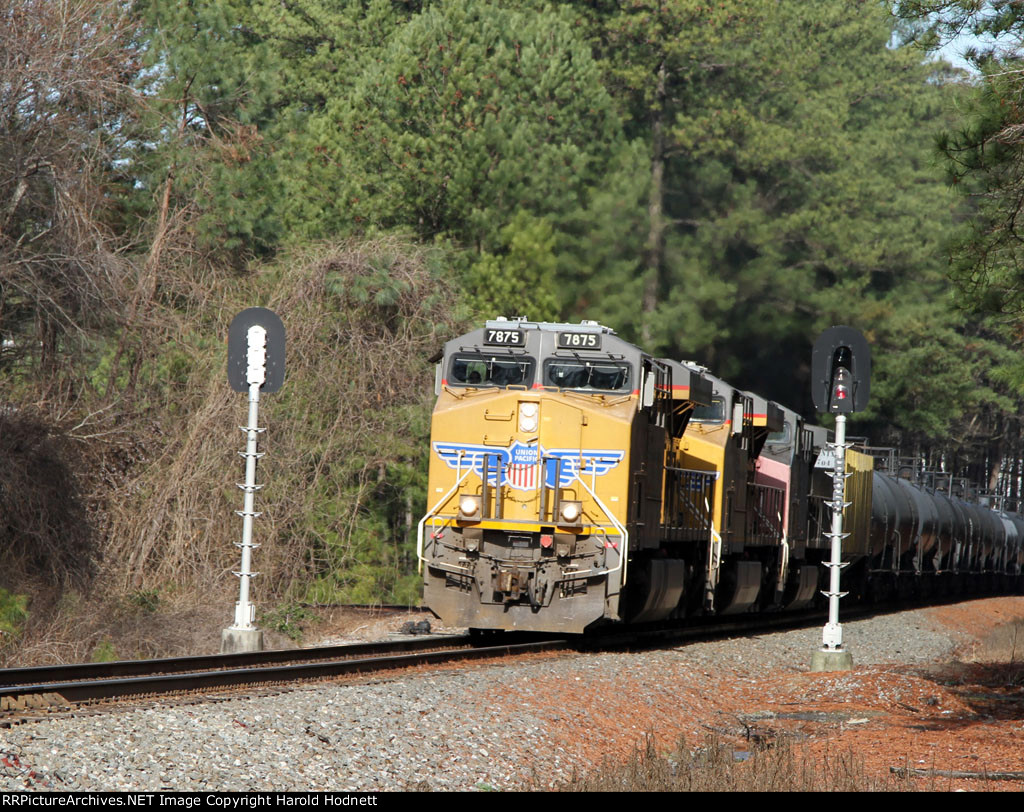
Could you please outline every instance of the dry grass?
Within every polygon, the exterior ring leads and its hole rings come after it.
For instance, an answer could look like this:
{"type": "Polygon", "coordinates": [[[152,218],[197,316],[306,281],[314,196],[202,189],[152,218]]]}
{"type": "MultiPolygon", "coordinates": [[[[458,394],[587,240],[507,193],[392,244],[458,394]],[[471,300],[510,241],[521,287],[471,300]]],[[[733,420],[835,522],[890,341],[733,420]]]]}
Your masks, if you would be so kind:
{"type": "Polygon", "coordinates": [[[160,276],[175,283],[157,286],[146,318],[134,319],[119,367],[113,346],[101,347],[90,378],[58,399],[37,397],[31,375],[22,380],[21,402],[34,404],[0,414],[0,453],[7,462],[0,474],[0,587],[31,598],[25,639],[1,653],[19,662],[87,659],[107,639],[120,656],[153,656],[206,650],[231,618],[239,557],[242,462],[246,397],[229,389],[225,373],[225,339],[231,318],[245,307],[264,303],[282,316],[287,334],[287,378],[283,389],[261,401],[261,452],[257,480],[266,486],[257,496],[256,542],[254,598],[262,610],[309,597],[311,583],[322,601],[405,600],[414,576],[410,545],[425,462],[433,370],[427,360],[457,331],[441,253],[394,238],[319,247],[246,274],[216,274],[204,263],[171,252],[162,261],[193,263],[160,276]],[[205,620],[209,595],[218,595],[217,620],[205,620]]]}
{"type": "Polygon", "coordinates": [[[1018,669],[1024,671],[1024,620],[1017,620],[999,625],[994,629],[972,650],[970,660],[979,662],[996,663],[1004,663],[1010,665],[1016,665],[1018,669]]]}
{"type": "MultiPolygon", "coordinates": [[[[30,622],[21,640],[4,651],[0,663],[4,667],[112,660],[147,659],[165,657],[219,653],[221,643],[221,630],[232,623],[235,596],[230,593],[232,583],[226,583],[217,595],[188,592],[121,592],[96,589],[88,595],[72,591],[64,592],[47,602],[38,590],[29,588],[35,596],[30,622]]],[[[287,637],[266,629],[264,645],[268,648],[289,648],[295,646],[287,637]]]]}
{"type": "MultiPolygon", "coordinates": [[[[733,746],[714,736],[709,736],[701,747],[691,750],[681,741],[673,753],[658,753],[651,735],[644,750],[635,752],[626,765],[606,763],[600,768],[581,775],[555,788],[567,792],[763,792],[884,791],[928,789],[927,782],[918,782],[892,777],[881,779],[869,775],[862,760],[851,751],[829,752],[817,758],[783,738],[771,746],[748,751],[737,751],[733,746]]],[[[536,780],[537,789],[547,785],[542,781],[536,780]]]]}
{"type": "MultiPolygon", "coordinates": [[[[351,541],[378,500],[394,499],[384,474],[395,459],[414,460],[419,453],[409,410],[426,412],[432,384],[428,358],[454,330],[431,306],[446,297],[443,281],[427,269],[429,251],[393,241],[329,247],[263,274],[257,290],[235,291],[236,301],[221,308],[217,324],[206,325],[223,337],[233,314],[260,298],[281,315],[287,330],[287,381],[282,391],[262,401],[261,421],[267,428],[258,478],[267,485],[257,498],[263,514],[256,526],[261,587],[271,594],[282,595],[292,583],[357,564],[351,541]]],[[[161,415],[151,457],[125,485],[112,513],[108,558],[121,572],[126,590],[154,589],[169,583],[210,587],[222,581],[237,564],[236,541],[241,494],[233,484],[242,478],[242,465],[235,453],[243,445],[237,426],[245,422],[245,397],[231,392],[224,381],[224,344],[182,338],[183,363],[192,369],[175,401],[174,415],[161,415]]],[[[395,534],[390,543],[404,543],[405,527],[382,528],[395,534]]]]}

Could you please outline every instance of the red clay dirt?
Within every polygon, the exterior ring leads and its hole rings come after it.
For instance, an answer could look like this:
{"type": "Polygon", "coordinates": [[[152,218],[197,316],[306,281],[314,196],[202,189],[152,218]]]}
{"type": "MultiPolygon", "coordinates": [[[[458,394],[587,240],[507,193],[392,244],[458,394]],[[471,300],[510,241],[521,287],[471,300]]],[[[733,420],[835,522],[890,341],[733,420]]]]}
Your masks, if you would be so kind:
{"type": "MultiPolygon", "coordinates": [[[[587,769],[606,763],[623,763],[652,739],[658,752],[669,753],[682,740],[691,751],[713,734],[739,751],[785,739],[814,758],[851,751],[869,775],[884,779],[895,768],[980,774],[1024,771],[1024,597],[1001,597],[921,610],[961,641],[948,661],[922,665],[893,664],[857,666],[851,672],[809,673],[805,662],[767,671],[760,664],[694,667],[685,660],[660,659],[656,674],[645,673],[642,657],[623,656],[621,668],[581,669],[573,679],[536,680],[536,676],[503,678],[501,692],[465,700],[485,702],[497,717],[527,707],[550,721],[548,730],[566,761],[587,769]]],[[[1024,790],[1024,780],[960,779],[934,775],[916,782],[921,789],[1024,790]]],[[[373,620],[364,621],[354,636],[380,631],[373,620]]],[[[560,656],[552,653],[529,658],[532,662],[560,656]]]]}
{"type": "MultiPolygon", "coordinates": [[[[711,732],[740,751],[786,738],[813,757],[852,752],[872,777],[885,778],[895,768],[980,774],[1024,771],[1024,625],[1018,643],[1010,625],[1024,618],[1024,597],[990,599],[923,610],[964,639],[950,662],[911,666],[901,664],[857,666],[850,672],[811,673],[793,668],[785,671],[673,669],[671,684],[662,683],[661,691],[638,685],[636,679],[581,679],[575,687],[562,684],[546,694],[534,691],[530,701],[543,705],[546,700],[557,723],[552,728],[568,756],[595,764],[603,758],[623,762],[651,736],[659,752],[670,752],[682,737],[689,750],[699,746],[711,732]]],[[[920,780],[919,788],[1021,791],[1024,780],[958,779],[933,774],[920,780]]]]}

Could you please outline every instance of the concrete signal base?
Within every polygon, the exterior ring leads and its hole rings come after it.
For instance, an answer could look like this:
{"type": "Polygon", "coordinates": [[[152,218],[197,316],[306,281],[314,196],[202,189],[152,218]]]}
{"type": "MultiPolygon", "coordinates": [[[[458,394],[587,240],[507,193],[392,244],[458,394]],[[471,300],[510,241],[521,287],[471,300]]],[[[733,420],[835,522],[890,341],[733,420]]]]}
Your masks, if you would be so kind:
{"type": "Polygon", "coordinates": [[[222,633],[222,641],[221,654],[227,654],[263,651],[263,631],[258,629],[245,629],[225,628],[222,633]]]}
{"type": "Polygon", "coordinates": [[[853,669],[853,660],[852,653],[843,649],[836,650],[826,649],[818,649],[812,655],[810,671],[815,672],[847,671],[853,669]]]}

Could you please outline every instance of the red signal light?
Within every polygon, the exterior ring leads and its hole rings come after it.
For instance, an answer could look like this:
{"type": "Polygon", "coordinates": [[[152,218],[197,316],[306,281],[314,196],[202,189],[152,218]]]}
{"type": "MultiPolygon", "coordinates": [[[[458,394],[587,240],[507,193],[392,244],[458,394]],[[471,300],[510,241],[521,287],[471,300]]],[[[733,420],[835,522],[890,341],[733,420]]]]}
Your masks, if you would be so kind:
{"type": "Polygon", "coordinates": [[[852,377],[849,370],[845,367],[841,366],[837,366],[834,372],[830,410],[835,411],[847,412],[852,411],[853,405],[851,394],[852,377]]]}

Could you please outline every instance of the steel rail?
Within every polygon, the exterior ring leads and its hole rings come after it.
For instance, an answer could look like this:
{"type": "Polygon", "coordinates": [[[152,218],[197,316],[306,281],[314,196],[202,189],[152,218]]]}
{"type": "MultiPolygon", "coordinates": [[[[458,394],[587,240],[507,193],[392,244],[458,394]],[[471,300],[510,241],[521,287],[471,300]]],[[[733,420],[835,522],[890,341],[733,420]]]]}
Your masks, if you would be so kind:
{"type": "Polygon", "coordinates": [[[415,652],[428,649],[454,648],[469,645],[472,639],[467,634],[448,637],[429,636],[415,639],[292,649],[271,650],[229,654],[197,655],[169,658],[91,663],[80,663],[0,669],[0,687],[51,682],[66,682],[78,680],[165,674],[195,671],[296,663],[300,661],[335,660],[347,657],[362,657],[390,653],[415,652]]]}
{"type": "Polygon", "coordinates": [[[545,640],[529,643],[507,643],[494,646],[457,648],[372,657],[361,657],[312,663],[260,665],[244,668],[68,682],[24,683],[0,687],[0,702],[7,710],[17,710],[38,705],[79,703],[94,700],[147,695],[154,695],[274,683],[321,679],[351,674],[368,673],[416,666],[509,656],[532,652],[559,649],[570,644],[565,640],[545,640]]]}

